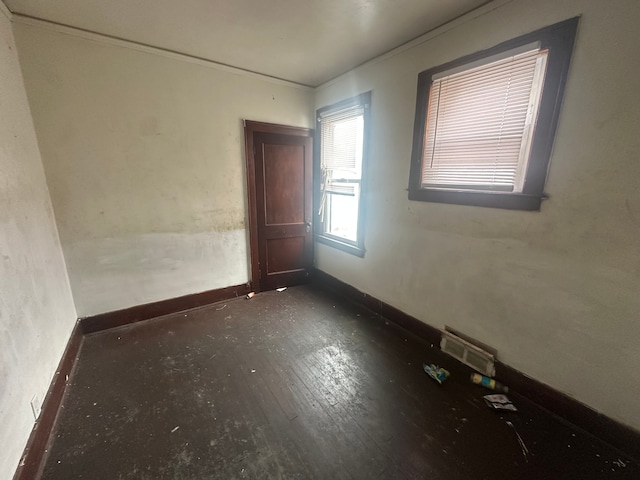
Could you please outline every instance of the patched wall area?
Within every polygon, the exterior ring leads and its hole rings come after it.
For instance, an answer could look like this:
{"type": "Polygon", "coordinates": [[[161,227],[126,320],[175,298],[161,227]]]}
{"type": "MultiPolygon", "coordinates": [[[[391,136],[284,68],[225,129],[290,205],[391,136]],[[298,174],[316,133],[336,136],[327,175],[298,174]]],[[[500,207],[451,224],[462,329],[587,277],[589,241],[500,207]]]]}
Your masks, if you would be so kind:
{"type": "Polygon", "coordinates": [[[449,325],[498,349],[500,360],[622,422],[640,430],[639,338],[640,286],[640,97],[637,92],[640,48],[637,35],[640,13],[637,0],[619,0],[614,5],[599,0],[541,1],[496,1],[399,51],[358,68],[317,89],[316,108],[372,89],[372,125],[365,224],[365,257],[361,259],[323,245],[316,246],[318,268],[434,326],[449,325]],[[410,201],[407,196],[418,73],[430,68],[577,15],[581,17],[545,190],[550,196],[539,213],[410,201]]]}
{"type": "Polygon", "coordinates": [[[15,28],[25,80],[79,316],[86,316],[194,293],[245,283],[249,280],[248,217],[242,118],[308,128],[312,119],[312,90],[234,71],[118,43],[61,32],[51,28],[17,23],[15,28]]]}
{"type": "Polygon", "coordinates": [[[77,318],[72,299],[66,270],[22,78],[10,22],[0,10],[0,426],[0,480],[12,478],[34,423],[30,402],[35,394],[38,408],[41,404],[77,318]]]}

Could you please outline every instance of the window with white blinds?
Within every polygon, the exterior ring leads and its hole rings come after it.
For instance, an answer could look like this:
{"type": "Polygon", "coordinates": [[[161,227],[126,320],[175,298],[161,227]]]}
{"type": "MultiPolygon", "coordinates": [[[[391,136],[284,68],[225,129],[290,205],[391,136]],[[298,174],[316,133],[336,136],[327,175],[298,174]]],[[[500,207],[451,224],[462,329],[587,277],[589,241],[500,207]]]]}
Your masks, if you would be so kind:
{"type": "Polygon", "coordinates": [[[573,49],[580,17],[575,17],[505,41],[488,49],[476,52],[420,72],[418,78],[408,194],[410,200],[521,210],[539,210],[546,196],[544,190],[573,49]]]}
{"type": "Polygon", "coordinates": [[[365,126],[370,95],[366,93],[317,111],[317,129],[319,140],[320,174],[318,189],[320,197],[318,212],[319,233],[325,242],[336,241],[343,245],[347,244],[356,248],[358,253],[362,253],[362,232],[360,227],[362,179],[365,145],[365,126]]]}
{"type": "Polygon", "coordinates": [[[422,162],[421,186],[425,188],[462,189],[485,191],[521,192],[532,138],[532,129],[535,124],[543,83],[548,52],[535,45],[527,45],[489,58],[434,75],[429,94],[422,162]]]}
{"type": "Polygon", "coordinates": [[[338,111],[325,113],[318,116],[321,127],[321,166],[325,181],[323,188],[326,193],[331,193],[347,195],[354,195],[357,183],[361,176],[364,117],[364,105],[355,105],[338,111]]]}

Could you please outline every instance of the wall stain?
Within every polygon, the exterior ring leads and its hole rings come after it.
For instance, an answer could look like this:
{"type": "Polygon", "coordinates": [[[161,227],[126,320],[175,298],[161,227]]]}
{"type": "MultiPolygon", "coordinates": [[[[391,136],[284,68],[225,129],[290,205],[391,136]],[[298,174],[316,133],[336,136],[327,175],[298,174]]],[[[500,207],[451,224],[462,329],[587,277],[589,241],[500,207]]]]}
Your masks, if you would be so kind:
{"type": "Polygon", "coordinates": [[[625,206],[628,214],[631,220],[636,226],[640,227],[640,220],[637,216],[632,207],[628,198],[626,199],[625,200],[625,206]]]}

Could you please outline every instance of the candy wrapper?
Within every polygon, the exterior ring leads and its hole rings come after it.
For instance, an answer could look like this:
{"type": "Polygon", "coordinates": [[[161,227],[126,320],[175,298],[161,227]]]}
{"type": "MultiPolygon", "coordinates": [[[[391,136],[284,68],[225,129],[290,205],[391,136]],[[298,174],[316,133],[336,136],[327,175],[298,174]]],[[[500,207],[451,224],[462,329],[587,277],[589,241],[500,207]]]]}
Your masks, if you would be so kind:
{"type": "Polygon", "coordinates": [[[441,384],[446,380],[450,373],[445,369],[433,364],[423,364],[423,368],[426,373],[433,379],[440,384],[441,384]]]}
{"type": "Polygon", "coordinates": [[[487,406],[495,410],[517,411],[517,409],[507,396],[500,394],[492,394],[483,396],[484,399],[487,406]]]}

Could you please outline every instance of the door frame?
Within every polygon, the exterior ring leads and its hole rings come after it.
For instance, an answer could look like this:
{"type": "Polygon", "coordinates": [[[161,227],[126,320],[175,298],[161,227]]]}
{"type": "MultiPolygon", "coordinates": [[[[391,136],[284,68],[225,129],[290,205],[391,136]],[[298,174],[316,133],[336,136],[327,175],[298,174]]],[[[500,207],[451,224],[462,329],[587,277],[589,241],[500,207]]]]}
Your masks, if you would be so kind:
{"type": "Polygon", "coordinates": [[[254,134],[259,133],[276,134],[309,137],[313,140],[315,130],[301,127],[295,127],[248,120],[244,119],[243,123],[245,139],[245,148],[249,223],[250,265],[251,263],[251,275],[250,282],[252,290],[257,293],[261,291],[259,264],[259,248],[257,207],[256,190],[255,157],[256,153],[254,143],[254,134]]]}

